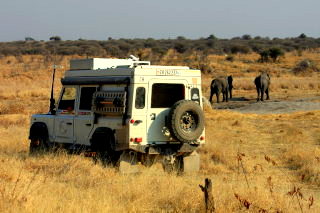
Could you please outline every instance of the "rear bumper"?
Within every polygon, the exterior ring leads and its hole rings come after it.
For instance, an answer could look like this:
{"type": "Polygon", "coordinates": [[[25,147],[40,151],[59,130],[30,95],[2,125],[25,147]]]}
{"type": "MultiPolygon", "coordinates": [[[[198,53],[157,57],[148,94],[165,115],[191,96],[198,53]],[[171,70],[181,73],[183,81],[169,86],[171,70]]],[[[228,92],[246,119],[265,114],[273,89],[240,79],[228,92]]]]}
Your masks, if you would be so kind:
{"type": "Polygon", "coordinates": [[[190,153],[196,150],[200,145],[201,144],[192,144],[182,143],[184,144],[178,143],[180,144],[166,144],[138,145],[131,145],[130,144],[129,149],[139,152],[149,154],[178,154],[178,155],[186,153],[190,153]]]}

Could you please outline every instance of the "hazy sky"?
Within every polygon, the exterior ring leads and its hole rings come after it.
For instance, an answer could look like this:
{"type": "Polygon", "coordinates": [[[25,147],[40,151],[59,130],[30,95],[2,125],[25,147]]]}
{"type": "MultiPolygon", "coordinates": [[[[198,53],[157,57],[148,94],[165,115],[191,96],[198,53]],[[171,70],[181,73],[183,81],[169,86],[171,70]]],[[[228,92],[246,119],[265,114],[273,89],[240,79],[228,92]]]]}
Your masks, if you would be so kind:
{"type": "Polygon", "coordinates": [[[0,0],[0,41],[24,40],[25,37],[31,37],[38,40],[47,40],[54,35],[58,35],[64,40],[91,39],[104,40],[109,37],[116,38],[174,38],[178,36],[183,36],[189,38],[195,38],[206,37],[213,34],[220,38],[228,38],[249,34],[253,36],[286,37],[295,37],[302,33],[316,38],[320,37],[320,0],[189,0],[118,0],[114,1],[102,0],[11,0],[0,0]]]}

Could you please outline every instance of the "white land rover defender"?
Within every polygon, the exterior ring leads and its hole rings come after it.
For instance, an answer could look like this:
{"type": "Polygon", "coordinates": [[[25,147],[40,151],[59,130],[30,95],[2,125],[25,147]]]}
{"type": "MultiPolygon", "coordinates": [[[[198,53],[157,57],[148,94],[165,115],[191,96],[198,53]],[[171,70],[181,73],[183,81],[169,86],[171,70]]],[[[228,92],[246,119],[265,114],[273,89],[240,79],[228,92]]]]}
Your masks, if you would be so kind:
{"type": "Polygon", "coordinates": [[[61,80],[62,86],[60,97],[55,105],[52,91],[51,94],[50,112],[46,114],[37,114],[32,116],[29,137],[30,141],[30,153],[36,153],[58,147],[67,149],[73,152],[83,152],[94,155],[106,163],[119,166],[124,168],[140,163],[149,167],[156,161],[161,161],[165,169],[183,171],[199,171],[200,156],[195,151],[198,146],[205,143],[204,126],[204,115],[202,110],[201,77],[201,71],[179,66],[153,66],[147,61],[139,61],[136,57],[128,59],[107,59],[99,58],[70,60],[70,68],[61,80]]]}

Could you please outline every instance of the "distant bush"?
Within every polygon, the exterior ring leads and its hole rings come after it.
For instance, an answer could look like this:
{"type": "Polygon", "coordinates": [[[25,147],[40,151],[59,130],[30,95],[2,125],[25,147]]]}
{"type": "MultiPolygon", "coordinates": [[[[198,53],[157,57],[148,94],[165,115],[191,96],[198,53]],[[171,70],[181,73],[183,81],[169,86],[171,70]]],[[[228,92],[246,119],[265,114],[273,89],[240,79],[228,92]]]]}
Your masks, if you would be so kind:
{"type": "Polygon", "coordinates": [[[246,34],[242,36],[242,39],[245,40],[251,40],[252,39],[251,35],[247,34],[246,34]]]}
{"type": "Polygon", "coordinates": [[[228,55],[227,57],[226,55],[226,60],[232,62],[234,61],[234,56],[232,55],[228,55]]]}
{"type": "Polygon", "coordinates": [[[186,44],[185,44],[181,42],[177,43],[176,43],[174,47],[175,50],[179,53],[183,53],[187,51],[187,47],[186,44]]]}
{"type": "Polygon", "coordinates": [[[36,40],[31,37],[25,37],[25,41],[33,41],[36,40]]]}
{"type": "Polygon", "coordinates": [[[251,50],[248,46],[240,45],[233,45],[231,48],[231,53],[234,54],[241,53],[246,54],[251,52],[251,50]]]}
{"type": "Polygon", "coordinates": [[[298,38],[303,39],[307,38],[306,34],[303,33],[299,35],[298,38]]]}
{"type": "Polygon", "coordinates": [[[315,62],[309,59],[304,59],[296,64],[296,65],[292,70],[294,74],[304,74],[314,72],[319,72],[320,70],[315,62]]]}
{"type": "Polygon", "coordinates": [[[272,62],[276,62],[279,57],[284,55],[284,51],[280,48],[276,47],[273,47],[269,49],[269,54],[270,58],[274,61],[272,62]]]}
{"type": "Polygon", "coordinates": [[[284,55],[284,51],[280,48],[277,47],[273,47],[268,49],[262,50],[260,53],[259,51],[260,57],[259,61],[262,62],[269,62],[271,59],[274,63],[275,62],[277,61],[279,57],[284,55]]]}
{"type": "Polygon", "coordinates": [[[259,52],[260,56],[260,57],[259,61],[263,63],[266,62],[268,62],[270,58],[268,57],[270,57],[270,53],[268,49],[267,50],[263,50],[259,52]]]}
{"type": "Polygon", "coordinates": [[[49,38],[49,40],[54,41],[61,41],[62,40],[60,36],[53,36],[49,38]]]}
{"type": "Polygon", "coordinates": [[[214,35],[212,34],[208,36],[207,39],[210,40],[217,40],[218,38],[214,35]]]}
{"type": "Polygon", "coordinates": [[[214,70],[209,64],[203,63],[205,64],[200,64],[199,70],[200,69],[202,73],[208,74],[212,74],[214,71],[214,70]]]}

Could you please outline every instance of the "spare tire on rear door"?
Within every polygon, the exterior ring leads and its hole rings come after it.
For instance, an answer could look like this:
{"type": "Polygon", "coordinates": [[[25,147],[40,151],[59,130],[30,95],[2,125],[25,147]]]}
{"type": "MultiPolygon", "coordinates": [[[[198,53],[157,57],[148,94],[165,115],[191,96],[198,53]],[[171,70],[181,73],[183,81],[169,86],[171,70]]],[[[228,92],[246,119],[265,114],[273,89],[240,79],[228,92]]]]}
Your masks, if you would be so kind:
{"type": "Polygon", "coordinates": [[[186,143],[190,143],[196,141],[201,135],[204,129],[204,115],[201,106],[197,102],[189,100],[180,100],[174,104],[170,110],[168,120],[168,127],[172,136],[179,141],[186,143]]]}

